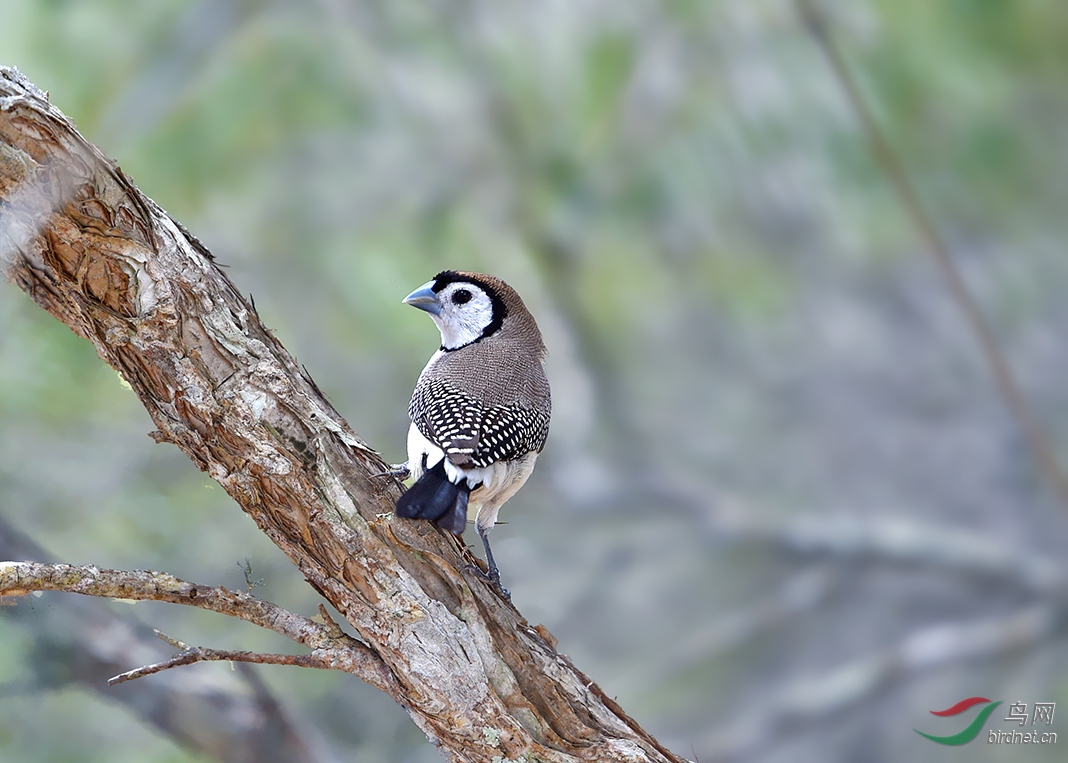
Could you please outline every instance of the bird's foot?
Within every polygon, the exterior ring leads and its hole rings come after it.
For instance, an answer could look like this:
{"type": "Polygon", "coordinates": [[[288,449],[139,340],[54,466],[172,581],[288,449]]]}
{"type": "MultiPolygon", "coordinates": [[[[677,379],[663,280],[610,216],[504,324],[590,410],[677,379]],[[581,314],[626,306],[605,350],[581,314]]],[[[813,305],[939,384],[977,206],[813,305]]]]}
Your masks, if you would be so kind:
{"type": "Polygon", "coordinates": [[[493,588],[507,601],[511,602],[511,595],[508,589],[503,586],[501,582],[499,570],[495,566],[491,567],[487,570],[483,570],[478,564],[469,564],[465,567],[477,577],[487,583],[493,588]]]}
{"type": "Polygon", "coordinates": [[[379,473],[373,476],[378,478],[387,476],[402,482],[410,476],[411,472],[407,462],[389,465],[390,468],[386,471],[379,473]]]}

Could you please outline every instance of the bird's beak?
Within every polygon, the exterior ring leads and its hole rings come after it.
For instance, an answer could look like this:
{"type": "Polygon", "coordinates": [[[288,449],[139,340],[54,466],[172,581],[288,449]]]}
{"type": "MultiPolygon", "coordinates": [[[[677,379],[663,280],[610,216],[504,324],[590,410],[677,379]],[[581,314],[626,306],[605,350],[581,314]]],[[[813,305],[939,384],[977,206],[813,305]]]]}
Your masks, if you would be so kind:
{"type": "Polygon", "coordinates": [[[430,281],[417,289],[403,299],[403,303],[420,309],[428,312],[434,315],[440,315],[441,311],[441,307],[437,295],[432,288],[434,281],[430,281]]]}

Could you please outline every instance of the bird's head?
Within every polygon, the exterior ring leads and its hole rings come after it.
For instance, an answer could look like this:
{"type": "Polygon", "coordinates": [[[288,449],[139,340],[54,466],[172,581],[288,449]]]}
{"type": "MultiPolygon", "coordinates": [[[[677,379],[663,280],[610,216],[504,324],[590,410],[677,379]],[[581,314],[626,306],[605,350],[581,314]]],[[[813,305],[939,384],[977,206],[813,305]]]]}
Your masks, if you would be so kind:
{"type": "Polygon", "coordinates": [[[432,280],[415,290],[404,299],[404,303],[428,312],[441,332],[443,350],[455,350],[491,336],[500,330],[510,313],[509,305],[517,305],[525,312],[518,295],[501,280],[484,274],[443,270],[432,280]]]}

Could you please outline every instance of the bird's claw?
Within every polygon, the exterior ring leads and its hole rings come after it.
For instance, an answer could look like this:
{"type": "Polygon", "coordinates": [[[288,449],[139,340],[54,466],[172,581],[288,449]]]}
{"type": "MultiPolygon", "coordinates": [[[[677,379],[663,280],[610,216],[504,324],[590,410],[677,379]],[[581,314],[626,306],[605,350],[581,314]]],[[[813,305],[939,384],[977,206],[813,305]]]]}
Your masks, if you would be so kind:
{"type": "Polygon", "coordinates": [[[410,476],[411,472],[406,461],[399,464],[393,464],[389,465],[389,469],[373,476],[377,478],[389,477],[402,482],[410,476]]]}
{"type": "Polygon", "coordinates": [[[499,570],[494,567],[486,571],[476,564],[467,564],[466,569],[480,579],[487,583],[499,593],[507,601],[511,602],[511,595],[509,590],[502,585],[499,570]]]}

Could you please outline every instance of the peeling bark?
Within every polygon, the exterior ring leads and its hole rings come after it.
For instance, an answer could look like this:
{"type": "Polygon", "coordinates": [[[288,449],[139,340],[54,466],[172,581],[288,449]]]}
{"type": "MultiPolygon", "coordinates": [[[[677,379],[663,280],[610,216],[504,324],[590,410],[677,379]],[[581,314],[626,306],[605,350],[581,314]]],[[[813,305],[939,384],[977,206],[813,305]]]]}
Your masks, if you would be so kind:
{"type": "Polygon", "coordinates": [[[469,569],[476,558],[427,523],[400,520],[391,515],[399,491],[381,458],[349,428],[300,366],[260,322],[253,307],[229,281],[200,242],[146,196],[15,69],[0,69],[0,264],[6,277],[85,340],[132,386],[159,429],[153,438],[174,444],[221,485],[355,629],[392,678],[381,684],[448,759],[459,761],[679,761],[555,649],[543,628],[532,626],[469,569]]]}

